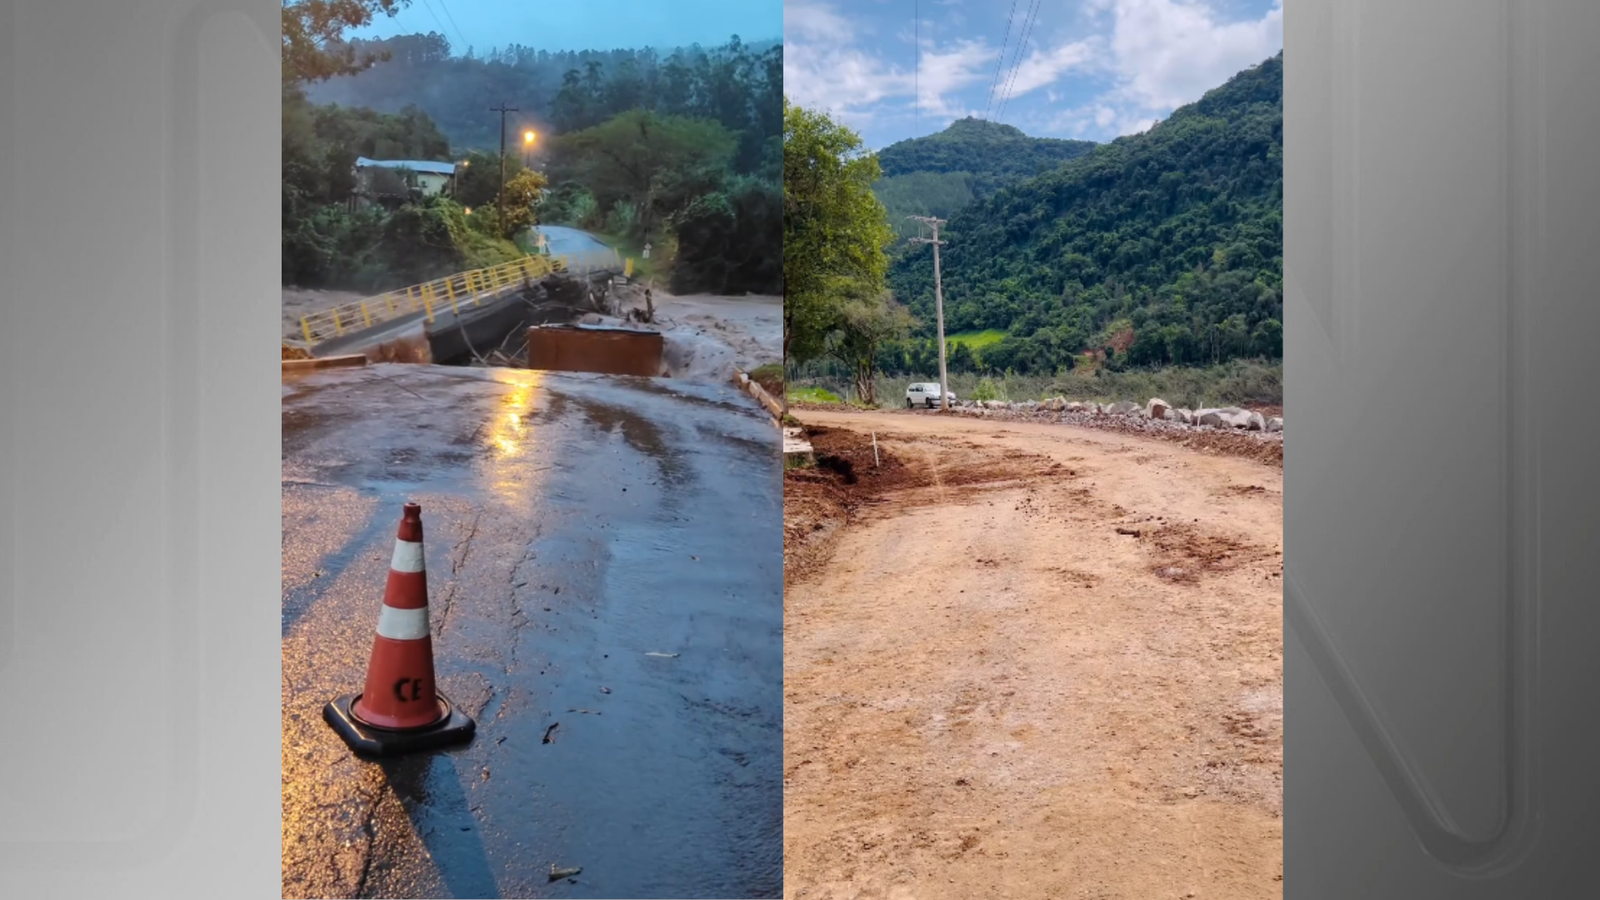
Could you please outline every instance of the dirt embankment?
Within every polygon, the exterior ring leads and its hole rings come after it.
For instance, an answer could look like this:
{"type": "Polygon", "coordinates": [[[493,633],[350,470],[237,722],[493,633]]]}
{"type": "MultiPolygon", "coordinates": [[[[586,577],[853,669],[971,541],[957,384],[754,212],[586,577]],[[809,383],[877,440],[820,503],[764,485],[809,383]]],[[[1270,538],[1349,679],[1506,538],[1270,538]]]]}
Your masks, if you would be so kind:
{"type": "Polygon", "coordinates": [[[950,898],[978,896],[1130,898],[1186,897],[1275,898],[1282,895],[1281,469],[1233,456],[1200,453],[1162,441],[1063,426],[882,413],[803,413],[820,467],[785,475],[785,895],[950,898]]]}
{"type": "MultiPolygon", "coordinates": [[[[1059,413],[1034,410],[1030,411],[989,411],[982,415],[996,427],[1006,422],[1043,423],[1167,441],[1201,453],[1238,457],[1282,468],[1284,441],[1282,433],[1266,434],[1228,429],[1199,428],[1137,416],[1101,415],[1089,413],[1059,413]]],[[[831,414],[843,411],[840,405],[802,403],[790,403],[792,411],[831,414]]],[[[924,417],[950,415],[936,411],[896,410],[873,411],[880,414],[924,417]]],[[[1265,416],[1282,416],[1282,407],[1253,406],[1248,408],[1265,416]]]]}

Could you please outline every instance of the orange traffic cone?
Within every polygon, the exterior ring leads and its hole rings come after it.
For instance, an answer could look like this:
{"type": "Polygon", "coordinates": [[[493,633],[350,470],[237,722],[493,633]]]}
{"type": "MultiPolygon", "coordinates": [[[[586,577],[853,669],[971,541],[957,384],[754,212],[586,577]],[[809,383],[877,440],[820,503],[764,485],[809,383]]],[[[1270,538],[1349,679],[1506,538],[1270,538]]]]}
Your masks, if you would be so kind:
{"type": "Polygon", "coordinates": [[[435,688],[420,505],[409,503],[404,506],[363,693],[338,698],[324,707],[324,718],[355,752],[371,756],[388,756],[434,748],[472,739],[476,723],[455,708],[435,688]]]}

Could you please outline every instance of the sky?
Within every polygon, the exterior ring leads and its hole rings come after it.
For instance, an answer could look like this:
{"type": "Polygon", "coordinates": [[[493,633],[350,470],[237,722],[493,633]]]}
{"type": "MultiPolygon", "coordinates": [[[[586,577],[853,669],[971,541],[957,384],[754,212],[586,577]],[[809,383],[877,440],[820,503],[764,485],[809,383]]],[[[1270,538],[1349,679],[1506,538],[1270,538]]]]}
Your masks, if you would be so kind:
{"type": "Polygon", "coordinates": [[[438,32],[448,39],[453,54],[463,54],[469,46],[481,54],[490,49],[515,44],[549,50],[601,50],[649,47],[666,48],[697,43],[707,46],[723,45],[735,33],[746,43],[780,38],[782,31],[781,0],[575,0],[554,3],[519,0],[414,0],[393,19],[381,15],[371,27],[350,32],[350,37],[378,38],[404,34],[438,32]]]}
{"type": "Polygon", "coordinates": [[[1011,124],[1030,135],[1103,141],[1142,130],[1239,72],[1271,57],[1282,49],[1283,0],[784,0],[785,93],[795,104],[827,111],[860,133],[870,149],[941,130],[954,120],[970,115],[1011,124]]]}

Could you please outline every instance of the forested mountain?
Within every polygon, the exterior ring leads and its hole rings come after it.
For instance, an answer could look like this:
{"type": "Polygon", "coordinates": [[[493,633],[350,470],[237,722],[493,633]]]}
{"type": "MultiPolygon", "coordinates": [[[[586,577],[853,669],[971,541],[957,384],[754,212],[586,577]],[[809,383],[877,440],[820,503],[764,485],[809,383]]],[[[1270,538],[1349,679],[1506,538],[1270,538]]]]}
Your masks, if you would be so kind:
{"type": "Polygon", "coordinates": [[[1089,141],[1029,137],[1013,126],[967,117],[953,123],[943,131],[928,136],[899,141],[878,152],[879,164],[885,179],[919,172],[968,174],[974,194],[984,198],[999,188],[1049,171],[1064,161],[1082,156],[1098,145],[1089,141]]]}
{"type": "MultiPolygon", "coordinates": [[[[1083,351],[1100,350],[1116,365],[1201,364],[1243,357],[1281,358],[1282,280],[1282,53],[1238,75],[1145,133],[1118,138],[1035,178],[1004,187],[954,213],[941,235],[946,334],[991,329],[1007,332],[1007,338],[980,351],[982,368],[1054,371],[1083,351]]],[[[930,248],[921,245],[897,258],[890,271],[890,287],[920,320],[922,337],[933,333],[934,284],[930,248]]]]}
{"type": "MultiPolygon", "coordinates": [[[[724,47],[704,48],[549,51],[514,44],[479,55],[470,49],[457,56],[446,38],[434,32],[372,41],[351,41],[352,48],[358,53],[387,53],[388,59],[363,72],[310,86],[306,92],[313,103],[363,107],[394,114],[413,104],[435,123],[456,152],[476,150],[499,152],[500,116],[488,110],[503,103],[521,110],[508,118],[508,141],[515,145],[524,123],[559,133],[589,128],[620,112],[641,106],[663,114],[716,119],[731,129],[742,131],[748,121],[762,119],[752,130],[771,137],[779,134],[781,113],[781,46],[774,40],[745,45],[736,36],[724,47]],[[771,97],[753,98],[744,85],[759,80],[767,85],[771,97]]],[[[752,157],[760,152],[758,146],[743,151],[752,157]]]]}
{"type": "Polygon", "coordinates": [[[917,226],[905,218],[911,215],[949,217],[975,199],[991,196],[999,188],[1045,173],[1065,161],[1082,156],[1096,146],[1093,142],[1030,137],[1015,127],[969,117],[957,121],[936,134],[900,141],[877,152],[883,176],[874,186],[874,191],[889,213],[891,224],[902,238],[917,233],[917,226]]]}

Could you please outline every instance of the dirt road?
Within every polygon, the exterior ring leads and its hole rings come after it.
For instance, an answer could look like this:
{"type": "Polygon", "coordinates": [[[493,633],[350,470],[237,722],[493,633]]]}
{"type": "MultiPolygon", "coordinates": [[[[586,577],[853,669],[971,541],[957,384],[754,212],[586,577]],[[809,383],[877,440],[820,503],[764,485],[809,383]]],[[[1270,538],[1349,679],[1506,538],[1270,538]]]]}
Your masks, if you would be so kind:
{"type": "Polygon", "coordinates": [[[1282,471],[1238,458],[1203,455],[1165,442],[1060,426],[887,413],[802,412],[825,466],[788,475],[785,491],[785,898],[1222,898],[1248,900],[1282,895],[1282,471]],[[876,430],[883,464],[875,469],[867,433],[876,430]]]}

